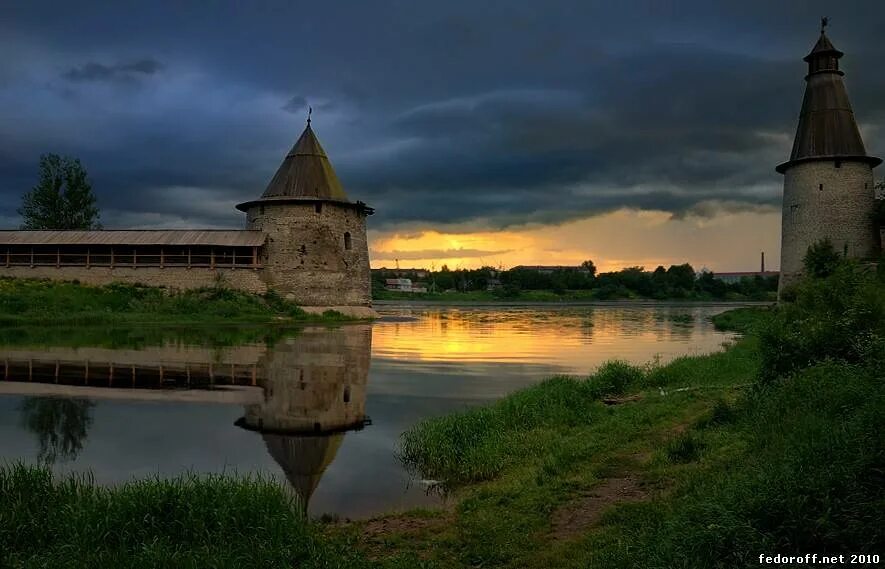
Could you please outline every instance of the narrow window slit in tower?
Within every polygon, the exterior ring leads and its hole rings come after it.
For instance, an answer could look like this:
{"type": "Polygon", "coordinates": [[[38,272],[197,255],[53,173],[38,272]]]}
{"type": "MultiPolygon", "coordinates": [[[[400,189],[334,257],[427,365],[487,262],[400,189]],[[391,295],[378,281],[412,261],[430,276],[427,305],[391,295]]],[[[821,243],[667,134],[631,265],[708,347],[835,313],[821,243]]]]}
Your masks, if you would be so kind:
{"type": "Polygon", "coordinates": [[[819,190],[822,191],[823,191],[823,184],[819,184],[819,190]]]}
{"type": "Polygon", "coordinates": [[[344,235],[344,246],[345,250],[351,250],[352,246],[352,241],[350,232],[345,232],[344,235]]]}
{"type": "Polygon", "coordinates": [[[322,212],[322,203],[316,203],[315,206],[315,211],[318,215],[319,214],[322,212]]]}

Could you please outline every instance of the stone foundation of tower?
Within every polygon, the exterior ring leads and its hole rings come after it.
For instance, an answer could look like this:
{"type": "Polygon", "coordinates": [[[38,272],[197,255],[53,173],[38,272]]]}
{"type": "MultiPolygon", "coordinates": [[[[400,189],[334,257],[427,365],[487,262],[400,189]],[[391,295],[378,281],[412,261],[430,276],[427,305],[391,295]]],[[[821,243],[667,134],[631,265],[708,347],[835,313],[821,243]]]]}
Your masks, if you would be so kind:
{"type": "Polygon", "coordinates": [[[341,204],[331,201],[319,201],[300,203],[275,203],[269,201],[252,205],[247,211],[247,229],[262,230],[267,236],[262,261],[261,278],[269,288],[305,307],[366,307],[371,306],[370,276],[365,213],[353,204],[341,204]]]}
{"type": "Polygon", "coordinates": [[[780,291],[799,280],[803,272],[803,259],[809,247],[816,242],[829,237],[838,252],[845,253],[852,258],[870,258],[875,256],[879,249],[878,235],[872,217],[874,205],[874,187],[872,170],[868,162],[815,160],[791,165],[785,172],[782,218],[782,233],[780,291]]]}

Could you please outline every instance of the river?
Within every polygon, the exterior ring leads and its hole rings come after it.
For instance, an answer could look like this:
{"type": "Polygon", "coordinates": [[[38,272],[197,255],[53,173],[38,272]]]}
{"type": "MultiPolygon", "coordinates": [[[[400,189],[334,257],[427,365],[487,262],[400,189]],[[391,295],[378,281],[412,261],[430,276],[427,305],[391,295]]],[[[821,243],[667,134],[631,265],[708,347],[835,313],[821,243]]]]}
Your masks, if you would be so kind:
{"type": "Polygon", "coordinates": [[[641,364],[714,351],[732,336],[715,330],[708,317],[730,307],[723,305],[651,305],[462,307],[380,306],[381,320],[374,323],[286,329],[242,327],[188,328],[3,330],[0,336],[0,355],[4,372],[0,388],[0,462],[46,462],[60,473],[89,471],[99,483],[114,484],[135,478],[193,473],[260,473],[281,479],[307,500],[310,514],[360,518],[386,511],[433,505],[443,499],[403,469],[394,455],[398,436],[417,421],[490,401],[556,374],[586,375],[608,359],[619,359],[641,364]]]}

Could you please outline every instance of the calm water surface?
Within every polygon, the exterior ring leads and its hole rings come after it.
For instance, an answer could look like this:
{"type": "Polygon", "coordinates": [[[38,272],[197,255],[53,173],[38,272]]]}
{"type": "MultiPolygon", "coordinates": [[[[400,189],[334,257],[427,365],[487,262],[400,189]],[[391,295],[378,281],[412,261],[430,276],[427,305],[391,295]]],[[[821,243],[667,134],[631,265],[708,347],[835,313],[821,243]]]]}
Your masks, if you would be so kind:
{"type": "Polygon", "coordinates": [[[556,374],[588,374],[602,362],[616,358],[638,363],[718,350],[731,336],[714,330],[708,317],[727,308],[721,305],[666,306],[542,307],[381,307],[383,319],[377,323],[289,330],[258,329],[170,330],[51,330],[1,331],[0,350],[5,370],[0,387],[0,461],[50,462],[58,472],[91,471],[98,482],[112,484],[138,477],[175,475],[184,472],[257,472],[285,479],[308,502],[310,513],[356,518],[392,510],[437,503],[439,498],[426,491],[426,483],[408,476],[393,454],[400,433],[421,419],[492,400],[556,374]]]}

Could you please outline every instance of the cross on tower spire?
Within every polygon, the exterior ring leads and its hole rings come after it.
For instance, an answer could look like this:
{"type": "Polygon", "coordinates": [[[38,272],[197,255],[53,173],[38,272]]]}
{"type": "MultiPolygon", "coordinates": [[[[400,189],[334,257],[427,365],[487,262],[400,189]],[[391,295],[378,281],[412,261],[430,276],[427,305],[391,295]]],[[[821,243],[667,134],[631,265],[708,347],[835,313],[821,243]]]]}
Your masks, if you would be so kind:
{"type": "Polygon", "coordinates": [[[312,107],[310,106],[309,105],[309,109],[307,121],[307,122],[308,127],[311,123],[312,107]]]}
{"type": "Polygon", "coordinates": [[[825,29],[829,22],[829,18],[825,16],[821,18],[821,34],[825,33],[825,29]]]}

